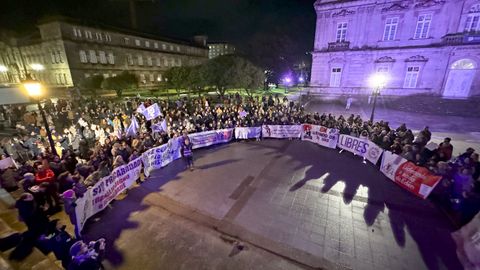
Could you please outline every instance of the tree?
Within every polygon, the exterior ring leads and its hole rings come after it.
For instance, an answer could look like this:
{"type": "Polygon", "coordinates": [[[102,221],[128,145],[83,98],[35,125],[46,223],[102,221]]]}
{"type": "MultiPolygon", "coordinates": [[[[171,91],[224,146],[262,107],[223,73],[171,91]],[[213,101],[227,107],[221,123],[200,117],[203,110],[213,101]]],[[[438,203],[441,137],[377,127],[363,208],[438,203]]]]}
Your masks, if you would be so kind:
{"type": "Polygon", "coordinates": [[[168,81],[168,86],[172,87],[173,88],[177,91],[177,94],[180,94],[180,90],[182,89],[186,89],[188,86],[188,80],[190,72],[191,71],[189,67],[173,67],[166,71],[164,75],[165,77],[168,81]]]}
{"type": "Polygon", "coordinates": [[[204,71],[205,80],[208,86],[213,86],[221,97],[223,96],[227,88],[240,88],[245,90],[247,94],[252,95],[254,90],[262,85],[264,78],[264,74],[263,70],[244,58],[239,56],[228,55],[218,57],[211,60],[205,64],[204,71]]]}
{"type": "Polygon", "coordinates": [[[97,92],[102,86],[102,82],[104,81],[104,77],[101,75],[96,75],[89,77],[82,80],[79,85],[82,90],[85,90],[90,91],[91,95],[95,97],[97,96],[97,92]]]}
{"type": "Polygon", "coordinates": [[[102,84],[102,88],[107,89],[115,90],[116,93],[118,97],[121,97],[124,90],[131,89],[138,87],[138,79],[135,75],[130,73],[126,71],[125,71],[115,77],[111,77],[104,80],[102,84]]]}

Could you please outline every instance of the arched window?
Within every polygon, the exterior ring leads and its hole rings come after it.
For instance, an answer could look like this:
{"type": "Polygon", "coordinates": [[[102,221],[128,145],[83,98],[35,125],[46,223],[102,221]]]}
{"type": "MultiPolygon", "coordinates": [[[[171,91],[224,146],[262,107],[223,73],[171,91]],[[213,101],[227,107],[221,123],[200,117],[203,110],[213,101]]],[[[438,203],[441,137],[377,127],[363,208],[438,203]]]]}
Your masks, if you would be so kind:
{"type": "Polygon", "coordinates": [[[462,59],[457,61],[456,61],[451,65],[451,69],[475,69],[476,67],[476,66],[475,62],[469,59],[462,59]]]}

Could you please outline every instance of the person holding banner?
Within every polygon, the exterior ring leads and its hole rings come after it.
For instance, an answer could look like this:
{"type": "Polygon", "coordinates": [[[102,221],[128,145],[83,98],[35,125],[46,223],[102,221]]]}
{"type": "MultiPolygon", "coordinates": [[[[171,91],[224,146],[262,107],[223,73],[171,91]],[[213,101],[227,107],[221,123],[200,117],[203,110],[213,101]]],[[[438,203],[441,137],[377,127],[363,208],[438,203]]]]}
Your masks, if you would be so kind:
{"type": "Polygon", "coordinates": [[[187,135],[183,140],[181,148],[181,153],[186,165],[186,169],[190,169],[192,171],[194,170],[193,157],[193,145],[191,142],[189,137],[187,135]]]}

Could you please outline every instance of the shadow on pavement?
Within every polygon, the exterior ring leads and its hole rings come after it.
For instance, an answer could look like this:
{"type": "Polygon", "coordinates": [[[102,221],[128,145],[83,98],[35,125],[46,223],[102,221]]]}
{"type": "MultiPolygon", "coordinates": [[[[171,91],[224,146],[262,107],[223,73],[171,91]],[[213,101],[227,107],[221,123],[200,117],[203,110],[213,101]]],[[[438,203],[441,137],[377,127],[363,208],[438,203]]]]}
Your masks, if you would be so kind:
{"type": "Polygon", "coordinates": [[[325,150],[320,152],[312,146],[310,150],[300,152],[288,151],[292,159],[303,161],[294,170],[308,167],[304,177],[292,185],[289,190],[295,192],[314,180],[323,179],[321,192],[342,197],[345,206],[355,200],[367,203],[363,212],[364,221],[373,231],[378,227],[375,223],[380,213],[387,211],[393,235],[398,246],[405,247],[407,233],[415,241],[425,263],[429,269],[463,269],[456,256],[456,248],[450,233],[453,228],[444,215],[428,201],[422,200],[402,189],[384,177],[373,164],[362,164],[362,159],[349,153],[340,153],[336,150],[321,148],[325,150]],[[356,194],[361,186],[368,188],[367,194],[356,194]],[[339,183],[344,184],[343,192],[332,188],[339,183]]]}

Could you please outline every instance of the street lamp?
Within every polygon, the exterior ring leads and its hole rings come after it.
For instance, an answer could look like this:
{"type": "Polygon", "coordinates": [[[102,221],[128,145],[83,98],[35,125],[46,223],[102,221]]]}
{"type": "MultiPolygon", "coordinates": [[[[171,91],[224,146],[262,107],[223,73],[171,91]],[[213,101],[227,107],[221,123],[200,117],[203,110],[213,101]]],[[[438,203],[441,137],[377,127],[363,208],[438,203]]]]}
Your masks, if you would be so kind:
{"type": "Polygon", "coordinates": [[[291,78],[287,76],[287,77],[284,78],[285,89],[285,93],[288,93],[288,88],[289,86],[292,81],[292,80],[291,78]]]}
{"type": "Polygon", "coordinates": [[[369,79],[369,83],[370,85],[373,89],[373,97],[374,97],[372,110],[370,118],[370,122],[372,122],[373,123],[377,97],[380,93],[381,90],[385,87],[387,80],[387,76],[381,73],[374,73],[369,79]]]}
{"type": "Polygon", "coordinates": [[[42,94],[43,87],[41,83],[39,81],[33,80],[29,74],[26,75],[26,80],[22,83],[29,96],[36,100],[36,101],[44,123],[52,154],[57,155],[54,142],[52,136],[43,107],[42,107],[40,102],[40,98],[42,94]]]}

